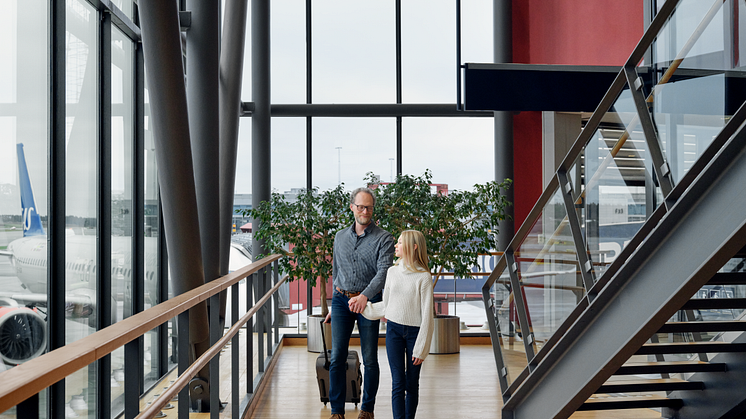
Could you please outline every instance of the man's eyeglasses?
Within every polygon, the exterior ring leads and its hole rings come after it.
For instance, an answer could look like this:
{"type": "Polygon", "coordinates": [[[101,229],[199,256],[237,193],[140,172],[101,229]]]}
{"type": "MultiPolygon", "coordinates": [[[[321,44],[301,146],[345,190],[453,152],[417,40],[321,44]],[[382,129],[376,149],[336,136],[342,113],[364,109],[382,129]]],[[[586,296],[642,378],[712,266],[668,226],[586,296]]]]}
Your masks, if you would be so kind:
{"type": "Polygon", "coordinates": [[[360,212],[365,212],[367,209],[367,212],[372,213],[374,208],[374,206],[367,206],[363,205],[353,204],[357,209],[360,212]]]}

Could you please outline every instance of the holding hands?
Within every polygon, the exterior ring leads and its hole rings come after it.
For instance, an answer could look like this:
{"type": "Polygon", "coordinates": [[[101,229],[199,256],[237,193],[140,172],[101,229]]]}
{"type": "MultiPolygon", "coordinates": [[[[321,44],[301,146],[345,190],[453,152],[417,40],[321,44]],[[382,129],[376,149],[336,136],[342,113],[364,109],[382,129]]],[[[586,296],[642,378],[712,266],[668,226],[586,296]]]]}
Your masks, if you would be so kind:
{"type": "Polygon", "coordinates": [[[350,311],[357,313],[362,313],[366,306],[368,299],[365,295],[361,294],[360,295],[350,298],[348,302],[350,311]]]}

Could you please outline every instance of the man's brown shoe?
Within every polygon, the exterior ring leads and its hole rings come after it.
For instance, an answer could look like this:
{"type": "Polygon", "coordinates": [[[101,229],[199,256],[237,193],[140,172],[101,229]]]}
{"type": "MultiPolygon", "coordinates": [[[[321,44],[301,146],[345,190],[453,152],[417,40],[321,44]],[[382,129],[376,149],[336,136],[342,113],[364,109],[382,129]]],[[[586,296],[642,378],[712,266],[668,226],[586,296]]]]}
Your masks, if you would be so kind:
{"type": "Polygon", "coordinates": [[[359,414],[358,419],[374,419],[374,415],[372,412],[368,412],[364,411],[361,410],[359,414]]]}
{"type": "Polygon", "coordinates": [[[345,418],[344,414],[332,414],[330,419],[345,419],[345,418]]]}

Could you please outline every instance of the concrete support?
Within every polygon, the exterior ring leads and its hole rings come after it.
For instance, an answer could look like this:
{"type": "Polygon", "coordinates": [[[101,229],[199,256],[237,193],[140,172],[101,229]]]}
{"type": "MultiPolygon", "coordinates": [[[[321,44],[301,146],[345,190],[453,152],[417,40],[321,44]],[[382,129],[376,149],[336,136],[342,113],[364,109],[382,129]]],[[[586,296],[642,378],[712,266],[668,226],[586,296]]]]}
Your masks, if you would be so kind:
{"type": "MultiPolygon", "coordinates": [[[[139,5],[142,39],[148,84],[159,88],[150,89],[150,101],[159,178],[164,227],[169,256],[171,279],[174,294],[179,295],[204,284],[204,278],[199,229],[191,227],[199,225],[187,110],[186,90],[184,80],[178,10],[175,2],[156,2],[146,1],[139,5]]],[[[208,342],[208,328],[206,304],[202,303],[189,310],[189,331],[190,343],[193,349],[197,343],[208,342]]]]}
{"type": "MultiPolygon", "coordinates": [[[[270,6],[268,0],[253,0],[251,12],[252,66],[252,89],[255,108],[252,117],[252,205],[255,209],[262,201],[269,201],[271,193],[271,137],[270,94],[270,6]]],[[[254,256],[265,253],[264,248],[264,241],[259,241],[254,234],[252,246],[254,256]]],[[[257,221],[253,220],[253,229],[258,227],[257,221]]]]}
{"type": "MultiPolygon", "coordinates": [[[[513,116],[511,112],[494,112],[495,123],[494,130],[495,141],[494,145],[495,161],[495,181],[500,182],[507,178],[514,179],[513,172],[513,116]]],[[[494,63],[512,63],[512,0],[494,0],[493,7],[494,18],[493,22],[494,50],[494,63]]],[[[506,220],[499,224],[498,243],[498,251],[506,250],[514,234],[514,221],[506,220]]],[[[506,191],[507,199],[513,203],[513,187],[506,191]]],[[[509,206],[505,212],[512,217],[513,213],[513,206],[509,206]]]]}

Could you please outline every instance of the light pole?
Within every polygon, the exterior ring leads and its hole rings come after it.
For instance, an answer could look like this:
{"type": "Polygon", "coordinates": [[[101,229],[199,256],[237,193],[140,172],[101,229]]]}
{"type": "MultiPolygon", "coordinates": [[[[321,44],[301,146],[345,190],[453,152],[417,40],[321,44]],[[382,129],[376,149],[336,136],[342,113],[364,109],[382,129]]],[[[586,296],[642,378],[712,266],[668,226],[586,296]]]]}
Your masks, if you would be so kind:
{"type": "Polygon", "coordinates": [[[393,163],[395,159],[393,158],[389,158],[390,162],[390,182],[393,182],[393,163]]]}
{"type": "Polygon", "coordinates": [[[341,151],[342,147],[335,147],[338,151],[338,185],[341,184],[341,151]]]}

